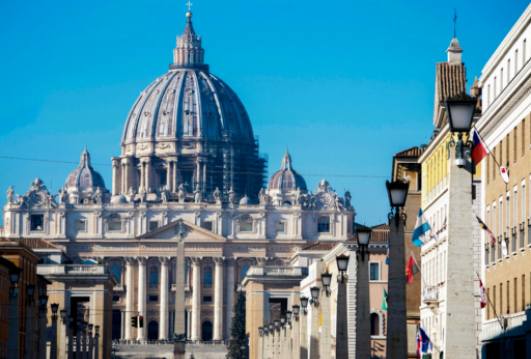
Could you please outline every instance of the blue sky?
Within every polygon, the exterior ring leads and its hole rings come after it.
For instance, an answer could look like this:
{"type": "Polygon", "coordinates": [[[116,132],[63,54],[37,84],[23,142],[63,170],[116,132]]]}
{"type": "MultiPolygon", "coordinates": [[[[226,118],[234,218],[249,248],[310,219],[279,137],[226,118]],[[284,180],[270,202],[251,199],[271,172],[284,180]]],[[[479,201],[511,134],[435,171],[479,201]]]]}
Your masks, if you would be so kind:
{"type": "MultiPolygon", "coordinates": [[[[454,8],[458,11],[457,34],[463,48],[469,85],[528,4],[526,0],[408,1],[324,1],[236,0],[230,1],[196,0],[193,6],[195,29],[202,37],[211,71],[226,81],[238,93],[249,112],[255,133],[260,138],[260,151],[268,155],[270,173],[278,168],[282,154],[289,147],[295,166],[313,189],[321,178],[327,178],[340,193],[350,188],[360,223],[373,224],[385,221],[388,210],[384,181],[390,175],[392,154],[411,146],[426,143],[431,133],[435,63],[446,59],[445,51],[452,36],[452,19],[454,8]]],[[[119,154],[119,142],[125,117],[137,94],[155,78],[167,70],[176,36],[184,27],[185,0],[46,1],[0,1],[0,109],[0,189],[4,190],[12,183],[19,194],[26,191],[32,179],[39,175],[55,193],[75,164],[16,160],[1,157],[6,156],[77,162],[84,144],[88,146],[96,166],[110,187],[110,157],[119,154]]]]}

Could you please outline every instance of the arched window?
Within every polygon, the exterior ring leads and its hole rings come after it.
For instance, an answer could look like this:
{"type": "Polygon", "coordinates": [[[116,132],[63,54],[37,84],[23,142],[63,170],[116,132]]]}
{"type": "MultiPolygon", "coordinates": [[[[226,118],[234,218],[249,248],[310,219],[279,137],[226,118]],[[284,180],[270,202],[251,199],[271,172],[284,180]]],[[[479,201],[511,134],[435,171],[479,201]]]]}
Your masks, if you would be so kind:
{"type": "Polygon", "coordinates": [[[157,266],[154,265],[150,267],[149,274],[149,286],[152,288],[154,288],[158,286],[159,282],[159,272],[157,266]]]}
{"type": "Polygon", "coordinates": [[[203,287],[206,288],[211,288],[212,286],[212,267],[209,265],[208,265],[203,268],[203,287]]]}
{"type": "Polygon", "coordinates": [[[247,262],[240,267],[240,271],[239,276],[240,282],[245,277],[247,272],[249,269],[250,266],[247,262]]]}
{"type": "Polygon", "coordinates": [[[380,317],[378,313],[371,313],[370,316],[370,332],[371,336],[379,336],[380,334],[380,317]]]}
{"type": "Polygon", "coordinates": [[[252,232],[253,228],[253,221],[250,215],[243,215],[239,220],[239,231],[242,232],[252,232]]]}

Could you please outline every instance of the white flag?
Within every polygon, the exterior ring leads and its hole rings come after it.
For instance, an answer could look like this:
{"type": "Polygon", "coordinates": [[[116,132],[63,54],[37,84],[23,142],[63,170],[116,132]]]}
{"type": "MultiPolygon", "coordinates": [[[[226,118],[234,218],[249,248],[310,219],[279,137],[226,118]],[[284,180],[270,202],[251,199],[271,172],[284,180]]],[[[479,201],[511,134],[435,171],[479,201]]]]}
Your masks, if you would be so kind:
{"type": "Polygon", "coordinates": [[[501,243],[502,258],[503,257],[504,257],[508,255],[507,244],[505,240],[505,239],[502,238],[501,243]]]}
{"type": "Polygon", "coordinates": [[[509,183],[509,176],[508,169],[504,166],[500,166],[499,171],[500,169],[500,174],[503,181],[507,184],[509,183]]]}

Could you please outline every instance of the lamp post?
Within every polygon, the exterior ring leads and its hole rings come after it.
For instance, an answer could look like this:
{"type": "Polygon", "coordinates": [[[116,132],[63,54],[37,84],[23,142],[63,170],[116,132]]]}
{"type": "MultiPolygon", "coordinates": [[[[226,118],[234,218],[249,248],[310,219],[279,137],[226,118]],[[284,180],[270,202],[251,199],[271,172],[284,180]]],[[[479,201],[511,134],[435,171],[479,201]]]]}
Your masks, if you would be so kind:
{"type": "Polygon", "coordinates": [[[348,278],[346,273],[348,268],[349,261],[349,257],[345,255],[340,255],[336,257],[336,262],[339,274],[337,278],[338,284],[337,304],[336,321],[336,358],[348,358],[348,331],[347,308],[347,280],[348,278]]]}
{"type": "Polygon", "coordinates": [[[309,349],[308,340],[308,333],[307,329],[308,323],[307,313],[307,309],[309,302],[309,298],[305,296],[300,296],[300,306],[299,310],[302,312],[300,319],[300,359],[308,359],[308,347],[309,349]]]}
{"type": "Polygon", "coordinates": [[[369,259],[370,255],[369,250],[369,244],[371,237],[372,229],[367,227],[358,225],[356,229],[357,245],[357,269],[356,292],[356,348],[355,352],[357,358],[366,359],[370,358],[370,315],[369,284],[369,259]]]}
{"type": "Polygon", "coordinates": [[[404,181],[397,181],[391,182],[387,181],[386,185],[391,208],[389,215],[390,236],[388,245],[389,249],[388,294],[388,324],[386,344],[387,358],[407,358],[407,328],[406,309],[405,286],[405,269],[404,246],[404,228],[406,216],[402,209],[405,204],[409,187],[409,183],[404,181]]]}
{"type": "Polygon", "coordinates": [[[18,285],[20,277],[20,269],[14,267],[9,274],[10,285],[9,292],[9,316],[8,335],[7,352],[15,358],[19,356],[19,334],[20,330],[19,315],[19,289],[18,285]]]}
{"type": "Polygon", "coordinates": [[[477,321],[474,296],[476,272],[474,261],[473,225],[475,221],[473,213],[472,175],[475,170],[471,160],[471,152],[472,142],[464,137],[470,133],[477,101],[473,98],[466,95],[446,100],[446,107],[451,135],[448,145],[449,158],[448,183],[448,210],[447,235],[446,312],[444,313],[446,326],[444,348],[444,356],[449,358],[454,357],[471,358],[476,356],[477,338],[477,321]]]}
{"type": "Polygon", "coordinates": [[[57,355],[57,321],[58,317],[57,314],[59,306],[59,304],[57,303],[52,303],[50,306],[52,314],[51,316],[52,322],[52,329],[51,352],[51,357],[56,359],[57,355]]]}

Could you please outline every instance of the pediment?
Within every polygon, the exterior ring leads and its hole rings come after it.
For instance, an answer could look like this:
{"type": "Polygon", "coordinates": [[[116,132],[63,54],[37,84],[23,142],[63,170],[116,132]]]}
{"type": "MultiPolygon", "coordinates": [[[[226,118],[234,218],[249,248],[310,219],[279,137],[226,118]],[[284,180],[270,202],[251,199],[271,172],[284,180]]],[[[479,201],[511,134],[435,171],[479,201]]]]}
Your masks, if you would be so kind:
{"type": "Polygon", "coordinates": [[[137,238],[141,240],[176,240],[182,237],[187,242],[225,242],[225,238],[208,230],[191,223],[182,219],[178,219],[154,230],[146,233],[137,238]]]}

